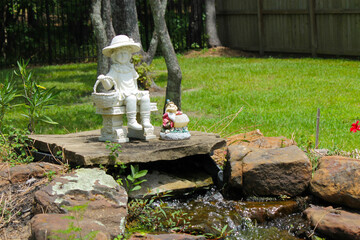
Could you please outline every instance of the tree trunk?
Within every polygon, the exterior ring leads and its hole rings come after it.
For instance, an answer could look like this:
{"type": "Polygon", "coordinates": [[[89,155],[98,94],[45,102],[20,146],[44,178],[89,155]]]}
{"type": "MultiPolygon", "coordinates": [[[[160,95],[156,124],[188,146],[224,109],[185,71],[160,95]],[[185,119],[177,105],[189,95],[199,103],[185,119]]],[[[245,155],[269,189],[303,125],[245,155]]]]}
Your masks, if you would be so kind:
{"type": "MultiPolygon", "coordinates": [[[[158,35],[155,30],[154,30],[150,44],[148,51],[143,55],[143,62],[144,62],[148,65],[150,65],[155,56],[158,45],[159,40],[158,35]]],[[[151,79],[150,88],[151,89],[155,91],[157,91],[161,90],[161,87],[160,87],[155,83],[153,78],[149,78],[151,79]]]]}
{"type": "MultiPolygon", "coordinates": [[[[114,11],[114,26],[116,35],[126,35],[131,38],[136,42],[141,43],[140,32],[139,34],[138,20],[136,4],[136,0],[112,0],[112,3],[114,11]]],[[[142,47],[139,53],[145,57],[145,53],[142,47]]]]}
{"type": "Polygon", "coordinates": [[[152,10],[155,28],[155,30],[158,35],[161,45],[161,49],[164,56],[167,67],[168,73],[168,78],[166,92],[166,99],[171,99],[181,110],[181,85],[182,75],[180,67],[170,38],[166,24],[165,17],[166,6],[167,0],[150,0],[151,10],[152,10]]]}
{"type": "Polygon", "coordinates": [[[111,0],[112,16],[113,21],[113,25],[115,32],[116,35],[125,34],[126,24],[126,14],[124,13],[125,5],[124,1],[120,0],[111,0]]]}
{"type": "Polygon", "coordinates": [[[202,46],[201,36],[202,28],[202,22],[201,7],[202,1],[200,0],[192,0],[191,3],[190,19],[187,37],[187,46],[189,46],[192,48],[201,48],[202,46]]]}
{"type": "MultiPolygon", "coordinates": [[[[113,24],[116,35],[124,34],[134,39],[135,42],[141,43],[141,39],[139,31],[138,22],[138,18],[136,4],[136,0],[111,0],[111,3],[113,11],[113,24]]],[[[140,53],[143,57],[142,61],[150,65],[155,55],[157,48],[158,43],[158,39],[157,35],[154,30],[154,33],[149,46],[148,52],[145,52],[142,47],[140,53]]],[[[151,87],[158,87],[152,79],[151,87]]]]}
{"type": "MultiPolygon", "coordinates": [[[[92,0],[91,7],[91,11],[90,15],[93,27],[94,27],[95,34],[97,45],[97,54],[98,58],[97,63],[98,64],[97,69],[97,75],[104,74],[108,73],[110,63],[109,59],[102,54],[102,49],[106,46],[107,46],[109,42],[111,39],[109,40],[107,36],[107,32],[105,26],[110,27],[112,23],[105,25],[102,18],[102,0],[92,0]]],[[[105,10],[108,11],[108,9],[105,10]]]]}
{"type": "MultiPolygon", "coordinates": [[[[155,56],[158,45],[158,43],[159,39],[157,34],[155,30],[154,30],[151,41],[150,42],[149,48],[145,55],[144,54],[143,60],[146,64],[150,65],[151,64],[153,59],[155,56]]],[[[152,80],[152,84],[153,84],[157,85],[155,84],[152,80]]]]}
{"type": "Polygon", "coordinates": [[[212,47],[222,46],[221,42],[218,36],[216,25],[216,17],[215,0],[205,0],[206,14],[206,31],[209,38],[208,42],[211,48],[212,47]]]}
{"type": "Polygon", "coordinates": [[[107,38],[108,41],[107,42],[106,46],[108,46],[113,38],[115,37],[115,33],[114,28],[112,22],[112,16],[111,1],[109,0],[102,0],[102,17],[104,25],[107,38]]]}
{"type": "Polygon", "coordinates": [[[115,33],[118,35],[122,34],[134,39],[135,42],[141,42],[140,37],[140,35],[138,25],[138,20],[136,6],[136,0],[113,0],[111,1],[113,12],[113,22],[115,33]]]}

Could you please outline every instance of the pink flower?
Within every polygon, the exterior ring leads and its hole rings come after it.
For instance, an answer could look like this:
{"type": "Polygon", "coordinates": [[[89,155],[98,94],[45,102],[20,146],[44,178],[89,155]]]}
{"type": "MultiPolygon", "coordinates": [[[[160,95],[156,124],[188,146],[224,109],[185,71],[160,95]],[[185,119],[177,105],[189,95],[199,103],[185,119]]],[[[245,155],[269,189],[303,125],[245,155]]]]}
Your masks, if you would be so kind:
{"type": "Polygon", "coordinates": [[[359,121],[355,122],[357,123],[353,123],[351,128],[350,129],[351,133],[352,132],[360,131],[359,121]]]}

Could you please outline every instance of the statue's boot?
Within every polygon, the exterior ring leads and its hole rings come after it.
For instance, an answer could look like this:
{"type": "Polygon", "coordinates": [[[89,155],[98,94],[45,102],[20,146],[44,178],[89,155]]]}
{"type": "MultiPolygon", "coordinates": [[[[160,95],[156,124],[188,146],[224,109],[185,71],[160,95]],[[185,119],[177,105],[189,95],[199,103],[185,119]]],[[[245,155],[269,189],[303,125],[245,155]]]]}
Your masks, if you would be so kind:
{"type": "Polygon", "coordinates": [[[142,125],[139,124],[136,119],[136,112],[127,112],[128,128],[130,128],[134,130],[141,130],[143,129],[142,125]]]}
{"type": "Polygon", "coordinates": [[[142,126],[145,128],[151,128],[153,127],[150,122],[150,99],[149,95],[146,95],[142,97],[140,101],[140,113],[142,126]]]}
{"type": "Polygon", "coordinates": [[[140,113],[141,117],[142,125],[144,128],[151,128],[153,127],[151,123],[150,122],[150,111],[146,111],[148,112],[142,112],[140,113]]]}

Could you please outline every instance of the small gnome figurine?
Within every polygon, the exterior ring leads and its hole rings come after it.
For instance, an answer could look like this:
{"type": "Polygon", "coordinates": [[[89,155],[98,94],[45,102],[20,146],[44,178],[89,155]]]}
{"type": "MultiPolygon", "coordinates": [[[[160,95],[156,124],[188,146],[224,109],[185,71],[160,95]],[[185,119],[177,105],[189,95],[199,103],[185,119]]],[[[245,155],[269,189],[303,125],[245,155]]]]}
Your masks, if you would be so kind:
{"type": "Polygon", "coordinates": [[[172,101],[168,100],[165,108],[165,112],[163,116],[163,123],[160,134],[160,139],[167,140],[180,140],[189,139],[191,135],[190,134],[187,127],[189,120],[188,116],[180,111],[178,111],[178,107],[172,101]]]}

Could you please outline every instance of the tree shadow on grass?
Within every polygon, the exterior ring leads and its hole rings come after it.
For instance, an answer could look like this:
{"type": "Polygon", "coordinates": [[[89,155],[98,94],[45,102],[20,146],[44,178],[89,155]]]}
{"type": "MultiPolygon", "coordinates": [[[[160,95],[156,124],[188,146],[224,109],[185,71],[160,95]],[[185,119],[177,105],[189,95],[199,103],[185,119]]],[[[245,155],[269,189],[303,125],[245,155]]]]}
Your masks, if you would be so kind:
{"type": "Polygon", "coordinates": [[[155,83],[161,87],[162,87],[166,86],[168,75],[167,73],[156,73],[154,74],[155,82],[155,83]]]}
{"type": "Polygon", "coordinates": [[[54,134],[63,134],[71,132],[76,132],[89,130],[99,128],[102,126],[102,120],[101,116],[95,113],[95,109],[90,105],[80,105],[76,106],[59,107],[55,110],[49,111],[48,116],[59,124],[54,125],[50,125],[42,123],[39,126],[39,132],[49,134],[47,133],[54,134]]]}

